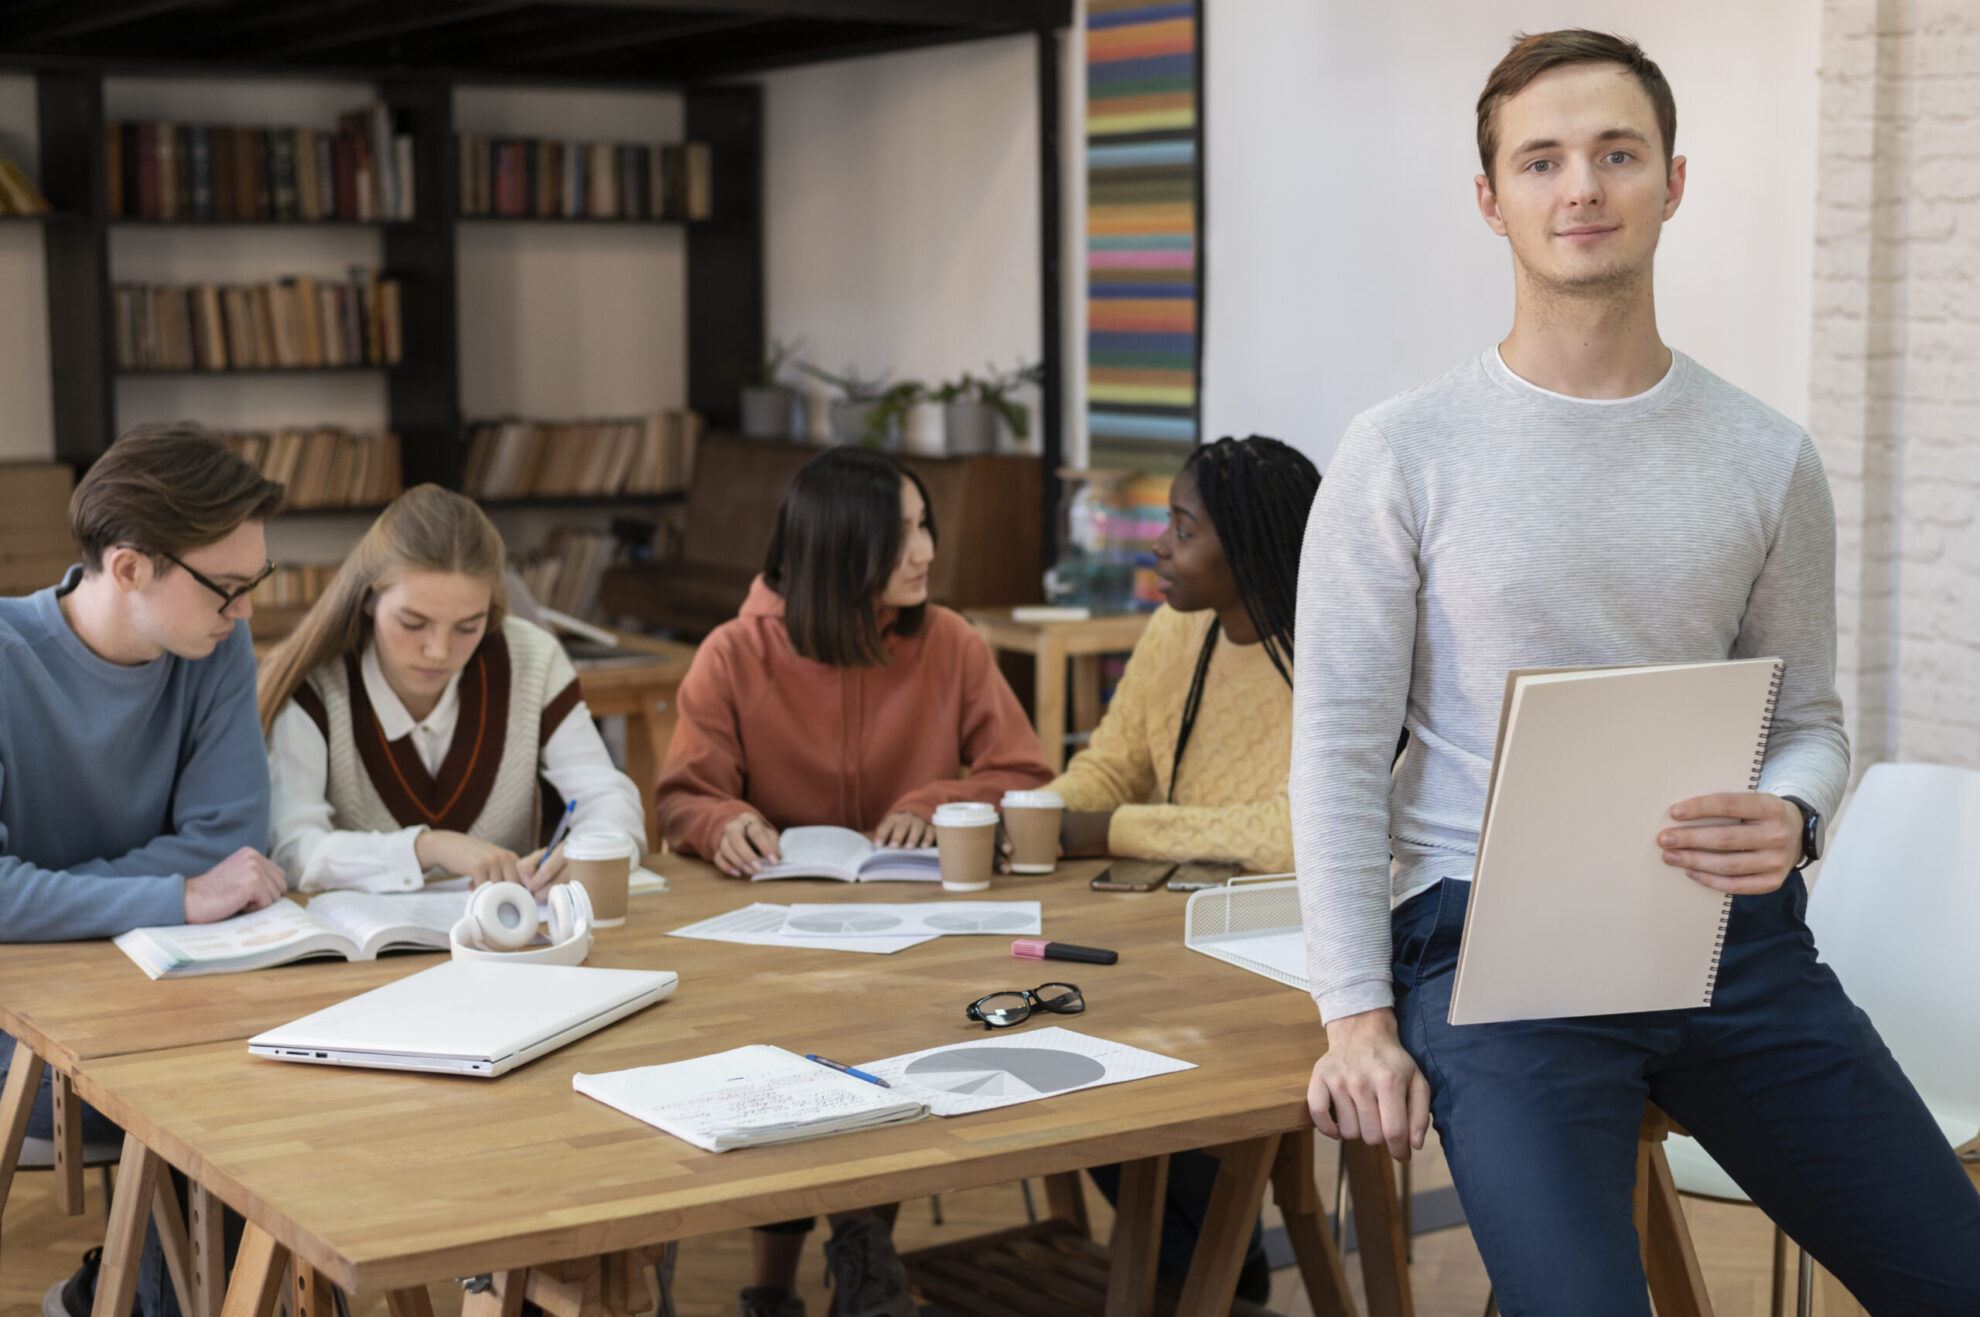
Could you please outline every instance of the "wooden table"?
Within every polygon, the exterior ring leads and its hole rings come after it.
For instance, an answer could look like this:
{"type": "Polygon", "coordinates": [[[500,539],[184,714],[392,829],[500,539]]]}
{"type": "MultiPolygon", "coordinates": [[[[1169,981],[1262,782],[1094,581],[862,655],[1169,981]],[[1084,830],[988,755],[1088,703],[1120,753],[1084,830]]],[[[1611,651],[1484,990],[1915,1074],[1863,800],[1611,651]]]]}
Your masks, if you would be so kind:
{"type": "MultiPolygon", "coordinates": [[[[1325,1039],[1307,997],[1181,947],[1183,901],[1172,893],[1098,894],[1085,887],[1095,863],[1066,863],[1056,875],[1001,880],[993,895],[1041,899],[1048,936],[1121,950],[1116,967],[1015,961],[1002,937],[948,937],[887,957],[668,939],[665,930],[760,899],[780,901],[942,900],[941,892],[895,884],[876,892],[819,881],[747,887],[671,855],[648,861],[670,876],[673,893],[638,898],[626,927],[600,932],[590,964],[677,969],[683,984],[672,999],[494,1082],[286,1065],[249,1057],[242,1038],[435,961],[424,955],[156,985],[103,943],[65,948],[85,968],[58,994],[31,973],[0,970],[0,1026],[73,1062],[77,1092],[129,1131],[98,1295],[100,1313],[126,1305],[144,1218],[163,1158],[250,1221],[228,1306],[262,1312],[294,1255],[300,1310],[317,1308],[331,1284],[417,1306],[428,1281],[487,1272],[503,1279],[475,1304],[509,1312],[524,1292],[561,1302],[556,1286],[584,1285],[622,1303],[637,1251],[695,1235],[1118,1162],[1127,1163],[1109,1311],[1147,1311],[1166,1153],[1218,1148],[1224,1169],[1181,1312],[1216,1313],[1229,1303],[1250,1222],[1274,1170],[1294,1229],[1320,1221],[1309,1169],[1292,1176],[1280,1146],[1306,1147],[1305,1078],[1325,1039]],[[1084,1016],[1050,1022],[1199,1063],[1192,1071],[971,1115],[770,1148],[709,1155],[572,1092],[570,1075],[689,1058],[746,1042],[768,1042],[857,1062],[984,1034],[962,1014],[975,996],[1057,978],[1079,982],[1090,1002],[1084,1016]],[[133,1002],[183,989],[189,1024],[170,1033],[121,1023],[133,1002]],[[193,1004],[203,990],[226,1005],[193,1004]]],[[[1408,1312],[1401,1229],[1387,1159],[1364,1149],[1354,1160],[1363,1263],[1375,1312],[1408,1312]]],[[[1346,1299],[1336,1256],[1308,1231],[1297,1250],[1320,1312],[1346,1299]]],[[[194,1301],[202,1313],[217,1310],[211,1276],[194,1301]]]]}
{"type": "Polygon", "coordinates": [[[992,649],[1033,655],[1035,661],[1034,722],[1048,764],[1056,771],[1064,769],[1067,726],[1067,661],[1072,662],[1072,730],[1085,731],[1097,725],[1100,717],[1100,656],[1131,651],[1148,624],[1149,613],[1106,615],[1075,621],[1021,622],[1013,619],[1011,609],[972,609],[965,614],[992,649]]]}
{"type": "Polygon", "coordinates": [[[648,839],[657,845],[660,834],[655,794],[661,765],[676,721],[675,698],[693,658],[696,647],[676,642],[641,637],[637,658],[576,662],[581,693],[593,717],[624,716],[627,720],[624,770],[638,788],[648,839]]]}

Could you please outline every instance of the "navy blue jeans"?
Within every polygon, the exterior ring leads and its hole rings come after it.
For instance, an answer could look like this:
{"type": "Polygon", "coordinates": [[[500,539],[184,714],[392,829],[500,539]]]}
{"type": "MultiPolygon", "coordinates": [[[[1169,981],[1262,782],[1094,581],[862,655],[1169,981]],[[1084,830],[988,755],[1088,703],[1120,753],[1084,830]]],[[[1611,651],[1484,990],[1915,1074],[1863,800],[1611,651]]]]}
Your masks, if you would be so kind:
{"type": "Polygon", "coordinates": [[[1401,1040],[1431,1083],[1433,1115],[1459,1194],[1503,1312],[1510,1314],[1650,1314],[1631,1206],[1638,1124],[1647,1098],[1690,1132],[1765,1212],[1878,1315],[1980,1313],[1980,1196],[1874,1028],[1818,955],[1804,918],[1808,894],[1798,871],[1774,894],[1736,898],[1713,1004],[1708,1008],[1464,1026],[1446,1022],[1470,883],[1448,880],[1398,907],[1393,919],[1393,964],[1401,1040]]]}
{"type": "MultiPolygon", "coordinates": [[[[139,1271],[134,1310],[141,1317],[181,1317],[164,1260],[162,1246],[155,1226],[149,1226],[139,1271]]],[[[29,1137],[53,1139],[52,1097],[54,1072],[46,1069],[30,1115],[26,1133],[29,1137]]],[[[88,1141],[120,1141],[124,1132],[95,1109],[81,1103],[83,1138],[88,1141]]],[[[0,1032],[0,1077],[4,1077],[12,1063],[16,1042],[12,1037],[0,1032]]],[[[228,1232],[229,1248],[236,1246],[239,1227],[229,1212],[228,1232]]],[[[185,1191],[182,1179],[175,1172],[173,1178],[180,1194],[182,1212],[185,1205],[185,1191]]]]}

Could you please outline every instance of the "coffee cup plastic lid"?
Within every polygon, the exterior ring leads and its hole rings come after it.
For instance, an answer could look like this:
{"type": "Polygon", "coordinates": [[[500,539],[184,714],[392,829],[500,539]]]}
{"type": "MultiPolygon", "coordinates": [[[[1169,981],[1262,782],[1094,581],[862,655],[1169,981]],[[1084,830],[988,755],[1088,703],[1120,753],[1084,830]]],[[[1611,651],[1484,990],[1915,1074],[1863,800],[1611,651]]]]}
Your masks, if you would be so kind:
{"type": "Polygon", "coordinates": [[[587,827],[573,830],[565,840],[562,849],[566,860],[602,860],[634,857],[636,848],[632,839],[617,828],[587,827]]]}
{"type": "Polygon", "coordinates": [[[1006,809],[1019,808],[1062,809],[1066,806],[1063,796],[1058,792],[1047,790],[1008,790],[1002,798],[1002,807],[1006,809]]]}
{"type": "Polygon", "coordinates": [[[963,827],[993,825],[999,817],[996,808],[990,804],[979,802],[953,802],[938,806],[933,815],[933,823],[937,826],[963,827]]]}

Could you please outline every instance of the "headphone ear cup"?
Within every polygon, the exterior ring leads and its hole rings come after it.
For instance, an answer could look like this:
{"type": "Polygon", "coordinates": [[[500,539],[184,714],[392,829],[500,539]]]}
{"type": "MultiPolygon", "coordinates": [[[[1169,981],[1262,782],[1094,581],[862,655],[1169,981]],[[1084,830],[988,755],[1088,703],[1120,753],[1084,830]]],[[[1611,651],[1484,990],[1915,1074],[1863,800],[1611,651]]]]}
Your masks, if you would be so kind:
{"type": "Polygon", "coordinates": [[[526,946],[535,938],[539,925],[535,900],[521,883],[499,882],[484,885],[474,893],[468,909],[481,947],[490,950],[515,950],[526,946]]]}
{"type": "Polygon", "coordinates": [[[550,922],[549,938],[553,945],[560,945],[569,940],[575,931],[576,919],[575,903],[572,898],[572,884],[565,883],[554,886],[549,890],[548,899],[550,922]]]}

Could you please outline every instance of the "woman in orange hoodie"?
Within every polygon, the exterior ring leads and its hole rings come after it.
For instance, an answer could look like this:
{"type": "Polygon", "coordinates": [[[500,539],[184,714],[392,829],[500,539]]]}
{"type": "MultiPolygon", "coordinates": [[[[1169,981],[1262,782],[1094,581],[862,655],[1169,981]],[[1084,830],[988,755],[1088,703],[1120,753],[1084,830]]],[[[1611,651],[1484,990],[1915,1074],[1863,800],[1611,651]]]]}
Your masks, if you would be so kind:
{"type": "MultiPolygon", "coordinates": [[[[880,453],[840,447],[825,451],[799,469],[782,501],[765,565],[739,615],[704,640],[678,693],[678,718],[658,787],[661,826],[671,849],[711,860],[729,876],[744,877],[779,858],[777,833],[788,826],[828,824],[857,829],[884,846],[933,845],[932,811],[947,801],[997,802],[1007,789],[1037,787],[1053,777],[1030,725],[982,639],[957,613],[928,602],[936,530],[923,484],[910,470],[880,453]]],[[[893,1317],[916,1312],[885,1222],[873,1211],[834,1214],[826,1252],[839,1314],[893,1317]]],[[[742,1317],[801,1317],[804,1308],[792,1289],[809,1220],[758,1229],[754,1245],[754,1283],[741,1294],[742,1317]]]]}
{"type": "Polygon", "coordinates": [[[746,876],[778,858],[777,833],[789,826],[830,824],[862,831],[884,846],[932,845],[932,812],[946,801],[997,802],[1006,789],[1035,787],[1052,778],[1032,729],[987,646],[962,617],[927,598],[937,533],[920,478],[886,455],[847,447],[822,452],[799,470],[783,498],[765,565],[736,619],[717,628],[701,645],[678,696],[678,720],[658,786],[661,825],[671,849],[709,859],[730,876],[746,876]]]}

